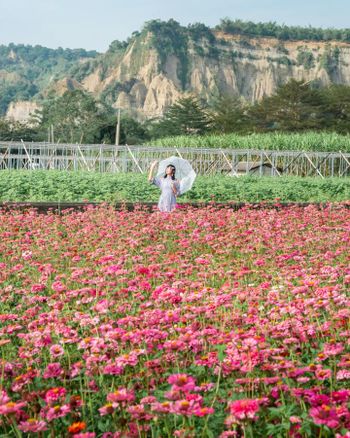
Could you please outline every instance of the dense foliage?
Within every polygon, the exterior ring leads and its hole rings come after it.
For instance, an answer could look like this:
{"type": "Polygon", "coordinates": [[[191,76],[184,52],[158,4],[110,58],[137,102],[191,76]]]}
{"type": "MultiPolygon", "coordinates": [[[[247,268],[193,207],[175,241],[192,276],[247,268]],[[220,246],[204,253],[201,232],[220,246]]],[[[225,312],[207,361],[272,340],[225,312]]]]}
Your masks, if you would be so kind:
{"type": "MultiPolygon", "coordinates": [[[[252,148],[329,151],[349,151],[350,115],[350,87],[339,85],[332,85],[327,88],[319,88],[312,84],[293,80],[278,88],[276,93],[254,104],[247,104],[237,97],[224,96],[216,100],[210,108],[193,95],[181,98],[168,108],[163,117],[142,123],[124,112],[122,113],[121,134],[121,143],[140,144],[147,142],[160,145],[252,148]],[[292,136],[287,133],[294,133],[299,135],[292,136]]],[[[105,143],[113,144],[115,140],[116,114],[114,109],[104,100],[95,100],[91,94],[79,90],[69,91],[59,98],[52,95],[44,102],[43,109],[36,114],[37,125],[10,122],[0,118],[0,140],[21,140],[45,141],[51,124],[54,128],[56,141],[66,142],[105,143]]]]}
{"type": "Polygon", "coordinates": [[[158,122],[150,125],[151,133],[150,133],[152,137],[162,137],[168,135],[184,134],[185,135],[199,135],[210,131],[212,122],[210,116],[198,99],[194,97],[184,97],[181,98],[169,108],[158,122]]]}
{"type": "MultiPolygon", "coordinates": [[[[28,124],[0,119],[0,140],[11,140],[44,141],[48,140],[63,143],[100,143],[115,144],[117,116],[112,108],[103,102],[95,100],[91,94],[78,90],[65,92],[61,97],[51,95],[43,104],[42,109],[36,111],[28,124]]],[[[146,127],[128,115],[123,114],[121,119],[120,144],[126,144],[140,143],[150,138],[146,127]]]]}
{"type": "Polygon", "coordinates": [[[0,45],[0,71],[2,71],[0,82],[0,115],[5,113],[10,102],[18,100],[29,100],[40,92],[44,86],[48,86],[50,81],[63,77],[74,65],[79,64],[83,65],[90,60],[96,58],[98,54],[96,51],[87,51],[83,49],[50,49],[39,45],[33,46],[20,44],[16,45],[12,43],[7,46],[0,45]]]}
{"type": "Polygon", "coordinates": [[[149,142],[150,144],[159,146],[192,147],[220,148],[268,150],[303,151],[317,151],[322,152],[335,151],[350,152],[350,136],[333,133],[319,132],[293,133],[282,133],[276,132],[274,133],[262,133],[245,135],[241,135],[233,133],[223,134],[212,134],[200,136],[187,136],[183,135],[163,138],[149,142]]]}
{"type": "MultiPolygon", "coordinates": [[[[0,201],[99,201],[156,202],[159,198],[159,190],[154,186],[148,183],[145,175],[137,174],[107,174],[84,172],[43,171],[0,171],[0,201]]],[[[211,177],[198,176],[196,180],[193,189],[177,199],[181,202],[208,202],[215,199],[218,203],[231,201],[246,202],[273,201],[277,198],[285,202],[305,202],[350,201],[350,181],[346,178],[330,178],[325,180],[314,178],[283,177],[279,178],[246,176],[236,177],[219,176],[211,177]]]]}
{"type": "Polygon", "coordinates": [[[273,37],[282,40],[302,40],[325,41],[337,40],[339,41],[350,42],[350,29],[319,28],[295,26],[279,25],[275,22],[262,23],[264,22],[255,23],[250,21],[244,21],[239,19],[233,20],[226,18],[221,20],[221,23],[215,28],[218,30],[233,34],[261,37],[273,37]]]}
{"type": "MultiPolygon", "coordinates": [[[[333,133],[350,134],[350,87],[339,85],[332,85],[326,88],[320,88],[315,85],[301,81],[292,80],[279,87],[273,95],[264,97],[261,101],[254,104],[248,104],[236,97],[223,96],[217,100],[211,108],[201,108],[202,117],[209,116],[210,121],[209,130],[215,133],[235,133],[242,134],[263,133],[314,132],[321,131],[333,133]]],[[[178,126],[180,116],[184,116],[185,112],[177,111],[176,116],[166,124],[167,130],[155,131],[153,137],[164,137],[164,134],[173,135],[173,132],[184,133],[178,126]]],[[[189,136],[181,139],[183,145],[197,142],[190,137],[197,132],[188,131],[189,136]]],[[[330,145],[320,146],[315,145],[313,150],[332,150],[330,145]]],[[[168,114],[175,108],[175,104],[169,109],[169,113],[165,113],[164,120],[166,120],[168,114]]],[[[168,140],[162,139],[157,144],[169,144],[168,140]]],[[[191,122],[191,118],[187,112],[187,124],[191,122]]],[[[343,139],[348,144],[347,135],[343,139]]],[[[202,143],[207,143],[206,136],[202,143]]],[[[270,148],[279,149],[278,145],[270,148]]],[[[341,150],[340,145],[334,150],[341,150]]],[[[350,150],[348,145],[345,150],[350,150]]],[[[278,138],[277,134],[274,138],[278,138]]],[[[296,149],[300,149],[299,145],[296,149]]]]}

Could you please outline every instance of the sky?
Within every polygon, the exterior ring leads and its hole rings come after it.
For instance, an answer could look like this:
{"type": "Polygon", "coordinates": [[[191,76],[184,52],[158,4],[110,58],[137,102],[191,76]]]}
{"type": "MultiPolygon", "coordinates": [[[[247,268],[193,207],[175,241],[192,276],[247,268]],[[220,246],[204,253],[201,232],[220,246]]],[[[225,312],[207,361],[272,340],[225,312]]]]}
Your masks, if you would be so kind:
{"type": "Polygon", "coordinates": [[[110,43],[115,40],[126,40],[133,31],[140,30],[145,22],[154,19],[167,20],[171,18],[186,26],[191,23],[201,22],[211,27],[219,24],[221,18],[241,19],[257,22],[275,21],[279,24],[339,28],[349,28],[350,0],[181,0],[38,0],[0,0],[0,45],[8,43],[38,45],[53,48],[81,48],[103,52],[107,50],[110,43]]]}

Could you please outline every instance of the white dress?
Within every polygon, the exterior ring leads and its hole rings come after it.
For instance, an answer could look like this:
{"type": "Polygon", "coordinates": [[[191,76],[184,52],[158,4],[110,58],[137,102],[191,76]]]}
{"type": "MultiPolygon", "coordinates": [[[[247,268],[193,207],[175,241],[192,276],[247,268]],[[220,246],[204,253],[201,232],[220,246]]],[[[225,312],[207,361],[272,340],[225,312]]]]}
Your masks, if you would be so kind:
{"type": "Polygon", "coordinates": [[[173,211],[176,207],[176,197],[172,189],[173,183],[178,193],[180,189],[180,185],[178,180],[173,180],[169,177],[163,178],[165,177],[156,177],[150,182],[157,186],[161,191],[161,195],[158,203],[158,207],[160,211],[164,212],[168,212],[173,211]]]}

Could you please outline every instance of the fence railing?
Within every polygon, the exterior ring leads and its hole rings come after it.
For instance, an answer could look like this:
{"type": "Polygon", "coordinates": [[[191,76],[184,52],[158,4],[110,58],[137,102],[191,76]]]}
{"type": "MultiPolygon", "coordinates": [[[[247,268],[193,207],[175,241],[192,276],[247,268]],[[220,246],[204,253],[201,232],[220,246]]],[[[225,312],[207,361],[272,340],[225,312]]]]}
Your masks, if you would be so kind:
{"type": "Polygon", "coordinates": [[[236,176],[247,174],[277,176],[287,175],[327,177],[350,177],[350,153],[336,152],[284,151],[234,149],[157,147],[153,146],[127,146],[76,144],[69,144],[21,142],[0,142],[0,169],[17,170],[56,170],[106,172],[137,172],[146,173],[152,161],[159,160],[175,155],[188,160],[199,175],[209,175],[222,174],[230,176],[236,176]]]}

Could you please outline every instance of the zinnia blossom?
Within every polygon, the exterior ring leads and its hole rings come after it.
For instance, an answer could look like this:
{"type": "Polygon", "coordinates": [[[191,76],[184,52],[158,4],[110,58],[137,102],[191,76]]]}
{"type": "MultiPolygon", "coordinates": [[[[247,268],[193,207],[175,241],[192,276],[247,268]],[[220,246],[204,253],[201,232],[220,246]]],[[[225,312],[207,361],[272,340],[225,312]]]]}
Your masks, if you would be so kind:
{"type": "Polygon", "coordinates": [[[18,429],[26,433],[37,433],[48,430],[47,424],[45,421],[32,418],[31,418],[25,421],[21,421],[18,426],[18,429]]]}
{"type": "Polygon", "coordinates": [[[253,399],[241,399],[230,402],[228,406],[230,413],[234,419],[238,421],[245,420],[256,420],[257,418],[256,413],[260,410],[260,405],[259,400],[253,399]]]}

